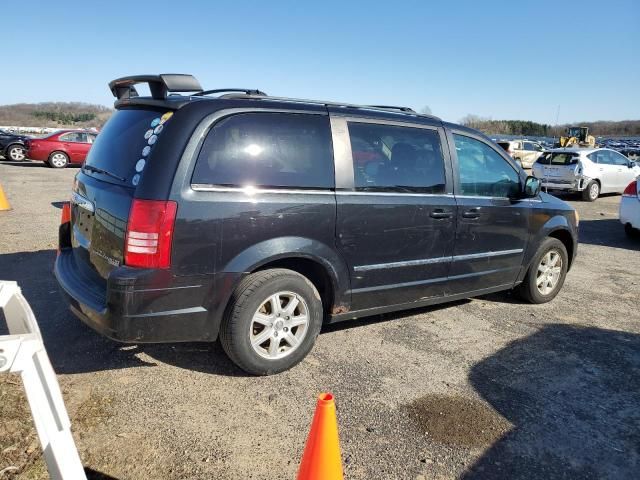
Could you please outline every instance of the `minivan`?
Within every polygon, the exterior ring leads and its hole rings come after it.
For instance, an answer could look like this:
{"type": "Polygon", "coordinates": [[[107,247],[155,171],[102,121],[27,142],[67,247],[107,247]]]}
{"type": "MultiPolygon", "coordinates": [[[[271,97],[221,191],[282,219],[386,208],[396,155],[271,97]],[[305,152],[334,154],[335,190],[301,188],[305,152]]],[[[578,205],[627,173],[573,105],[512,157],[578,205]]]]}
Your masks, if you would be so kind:
{"type": "Polygon", "coordinates": [[[77,316],[100,333],[122,342],[220,341],[227,355],[244,371],[262,376],[291,368],[309,353],[323,324],[514,289],[532,303],[548,302],[557,295],[576,256],[578,217],[573,207],[540,191],[540,180],[526,175],[502,149],[479,132],[401,107],[360,105],[269,96],[256,89],[203,90],[196,79],[188,75],[169,74],[126,77],[110,82],[116,109],[96,140],[73,185],[70,202],[63,208],[55,273],[77,316]],[[151,96],[138,96],[135,84],[147,83],[151,96]]]}

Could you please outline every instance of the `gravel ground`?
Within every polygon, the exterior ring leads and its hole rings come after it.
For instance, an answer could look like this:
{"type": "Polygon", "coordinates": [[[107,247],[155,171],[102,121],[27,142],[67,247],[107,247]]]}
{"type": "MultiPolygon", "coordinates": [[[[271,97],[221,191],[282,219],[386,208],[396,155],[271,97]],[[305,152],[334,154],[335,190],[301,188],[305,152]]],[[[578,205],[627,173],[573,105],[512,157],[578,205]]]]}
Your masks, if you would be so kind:
{"type": "MultiPolygon", "coordinates": [[[[194,344],[122,346],[103,338],[74,318],[68,311],[51,271],[55,253],[60,201],[67,201],[75,168],[58,171],[33,163],[0,162],[0,181],[14,209],[0,214],[0,278],[18,281],[37,316],[72,419],[76,444],[92,478],[146,479],[211,478],[295,478],[318,392],[331,391],[336,397],[346,479],[499,478],[634,478],[640,470],[640,333],[638,301],[640,278],[640,242],[627,239],[617,219],[619,196],[607,196],[591,204],[568,198],[581,214],[581,243],[577,260],[559,296],[548,305],[526,305],[507,293],[325,327],[308,359],[289,372],[265,378],[247,377],[229,362],[217,344],[194,344]]],[[[5,477],[40,478],[47,477],[33,452],[33,431],[28,422],[10,422],[4,417],[25,409],[17,377],[1,378],[0,470],[18,463],[19,469],[6,471],[5,477]]]]}

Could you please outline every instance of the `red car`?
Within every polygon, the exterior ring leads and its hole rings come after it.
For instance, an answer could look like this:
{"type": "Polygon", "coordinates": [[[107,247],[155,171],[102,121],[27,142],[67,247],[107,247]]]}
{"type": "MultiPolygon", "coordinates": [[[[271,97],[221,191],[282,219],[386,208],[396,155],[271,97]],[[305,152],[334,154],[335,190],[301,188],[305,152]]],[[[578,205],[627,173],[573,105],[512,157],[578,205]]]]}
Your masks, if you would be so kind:
{"type": "Polygon", "coordinates": [[[27,150],[27,158],[46,162],[50,167],[57,168],[65,168],[69,163],[81,164],[85,159],[98,133],[81,130],[60,130],[46,137],[30,139],[26,144],[27,150]]]}

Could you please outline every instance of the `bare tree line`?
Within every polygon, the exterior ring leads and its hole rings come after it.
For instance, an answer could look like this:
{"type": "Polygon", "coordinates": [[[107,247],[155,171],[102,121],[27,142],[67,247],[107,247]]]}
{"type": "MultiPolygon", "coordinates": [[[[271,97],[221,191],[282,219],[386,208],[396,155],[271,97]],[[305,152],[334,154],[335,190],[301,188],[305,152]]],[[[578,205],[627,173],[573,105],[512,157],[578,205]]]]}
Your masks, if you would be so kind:
{"type": "Polygon", "coordinates": [[[530,121],[518,120],[494,120],[490,118],[469,114],[460,120],[461,124],[481,131],[487,134],[496,135],[551,136],[560,136],[565,134],[568,126],[585,126],[589,128],[590,134],[597,136],[640,136],[640,120],[608,121],[579,122],[572,124],[565,124],[553,126],[546,124],[542,124],[530,121]]]}
{"type": "Polygon", "coordinates": [[[49,127],[58,128],[65,128],[69,127],[78,128],[102,127],[110,116],[113,110],[105,106],[76,102],[45,102],[32,104],[25,103],[0,106],[0,125],[49,127]]]}

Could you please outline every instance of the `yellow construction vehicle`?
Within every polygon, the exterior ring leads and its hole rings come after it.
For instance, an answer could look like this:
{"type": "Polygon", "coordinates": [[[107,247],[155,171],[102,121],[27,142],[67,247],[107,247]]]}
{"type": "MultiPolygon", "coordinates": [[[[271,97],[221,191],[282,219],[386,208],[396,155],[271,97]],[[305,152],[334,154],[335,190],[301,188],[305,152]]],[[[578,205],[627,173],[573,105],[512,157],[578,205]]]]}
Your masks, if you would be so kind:
{"type": "Polygon", "coordinates": [[[588,127],[568,127],[566,131],[566,136],[561,136],[559,140],[560,147],[570,147],[574,146],[595,148],[595,137],[588,134],[588,127]]]}

